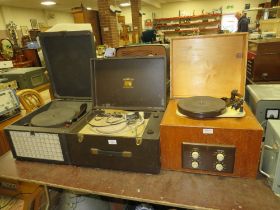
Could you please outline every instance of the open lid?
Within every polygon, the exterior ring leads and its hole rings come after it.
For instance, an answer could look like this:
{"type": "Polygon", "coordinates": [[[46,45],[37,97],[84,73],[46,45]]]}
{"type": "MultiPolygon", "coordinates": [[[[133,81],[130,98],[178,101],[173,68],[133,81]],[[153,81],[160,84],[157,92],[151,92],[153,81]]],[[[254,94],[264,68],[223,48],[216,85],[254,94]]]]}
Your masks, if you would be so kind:
{"type": "Polygon", "coordinates": [[[248,37],[247,33],[237,33],[233,34],[211,35],[177,38],[171,39],[171,98],[184,98],[194,96],[209,96],[221,98],[222,97],[228,97],[233,89],[237,89],[240,94],[245,94],[246,71],[247,55],[247,49],[248,37]]]}
{"type": "Polygon", "coordinates": [[[47,68],[55,98],[67,99],[68,98],[83,98],[88,99],[91,97],[90,60],[96,56],[92,33],[89,31],[65,31],[61,32],[48,32],[40,33],[39,37],[43,52],[47,68]]]}
{"type": "Polygon", "coordinates": [[[166,106],[166,61],[165,57],[152,56],[154,57],[129,57],[106,59],[93,59],[93,70],[92,79],[96,81],[93,82],[93,100],[95,108],[106,108],[130,110],[148,110],[153,111],[160,110],[164,110],[166,106]]]}

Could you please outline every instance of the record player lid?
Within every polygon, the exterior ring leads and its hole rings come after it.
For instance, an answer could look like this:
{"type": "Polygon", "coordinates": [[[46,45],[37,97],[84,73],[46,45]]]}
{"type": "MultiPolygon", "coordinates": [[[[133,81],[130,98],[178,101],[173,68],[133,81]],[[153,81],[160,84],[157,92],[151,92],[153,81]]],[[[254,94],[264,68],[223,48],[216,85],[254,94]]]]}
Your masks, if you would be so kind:
{"type": "Polygon", "coordinates": [[[246,68],[247,58],[247,41],[248,37],[247,33],[236,33],[234,34],[210,35],[175,38],[171,39],[171,98],[184,98],[194,96],[210,96],[219,98],[229,96],[232,89],[237,89],[239,93],[245,95],[246,68]]]}
{"type": "Polygon", "coordinates": [[[95,50],[92,33],[89,31],[65,31],[61,32],[46,32],[40,33],[39,37],[43,52],[47,68],[55,98],[59,98],[66,99],[71,98],[90,99],[91,97],[90,63],[90,59],[95,57],[95,50]]]}
{"type": "Polygon", "coordinates": [[[165,57],[159,56],[153,56],[149,57],[128,57],[105,59],[93,59],[93,72],[95,81],[94,84],[95,84],[93,92],[95,92],[94,107],[97,108],[106,108],[130,110],[149,110],[151,111],[164,110],[166,105],[166,62],[165,57]]]}

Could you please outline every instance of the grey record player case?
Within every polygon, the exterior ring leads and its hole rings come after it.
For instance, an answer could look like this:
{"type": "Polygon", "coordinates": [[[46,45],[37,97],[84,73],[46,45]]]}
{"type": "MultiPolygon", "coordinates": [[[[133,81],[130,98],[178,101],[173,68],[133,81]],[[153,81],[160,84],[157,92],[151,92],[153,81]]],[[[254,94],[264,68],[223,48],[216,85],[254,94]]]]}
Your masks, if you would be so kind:
{"type": "Polygon", "coordinates": [[[88,113],[91,108],[91,90],[90,67],[90,60],[96,56],[94,43],[91,32],[87,31],[64,31],[60,32],[46,32],[40,34],[40,40],[51,84],[55,99],[42,107],[30,113],[18,121],[5,128],[5,132],[9,141],[13,155],[16,159],[23,160],[57,163],[66,164],[71,164],[67,145],[66,134],[71,132],[88,113]],[[85,114],[74,122],[70,124],[63,124],[60,126],[33,126],[30,122],[33,117],[45,111],[56,109],[70,109],[79,114],[82,103],[87,105],[87,110],[85,114]]]}
{"type": "MultiPolygon", "coordinates": [[[[117,136],[113,134],[106,135],[98,134],[79,134],[79,139],[73,136],[68,136],[69,154],[74,165],[127,171],[149,173],[160,173],[160,149],[159,130],[160,124],[166,105],[166,61],[164,56],[154,56],[152,57],[132,57],[105,59],[97,59],[93,60],[92,77],[92,84],[93,100],[92,113],[86,117],[91,120],[100,111],[108,109],[127,110],[135,112],[144,112],[148,121],[147,125],[144,130],[143,135],[139,136],[117,136]],[[125,87],[125,80],[130,80],[130,87],[125,87]],[[98,152],[93,154],[92,149],[98,152]],[[128,152],[131,156],[125,156],[128,152]],[[113,144],[109,143],[112,141],[116,142],[113,144]]],[[[89,121],[88,119],[84,124],[80,123],[80,127],[76,130],[77,134],[89,121]]]]}

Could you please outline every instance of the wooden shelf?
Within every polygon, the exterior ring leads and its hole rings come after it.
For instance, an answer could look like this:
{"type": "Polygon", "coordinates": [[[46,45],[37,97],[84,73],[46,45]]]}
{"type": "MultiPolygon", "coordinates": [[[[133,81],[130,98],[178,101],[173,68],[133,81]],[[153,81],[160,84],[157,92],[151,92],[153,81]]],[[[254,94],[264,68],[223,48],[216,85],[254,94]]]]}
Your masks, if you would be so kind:
{"type": "Polygon", "coordinates": [[[218,32],[219,28],[218,26],[214,28],[207,28],[205,27],[212,26],[213,26],[221,24],[221,18],[220,18],[223,14],[220,13],[216,14],[207,14],[192,16],[182,16],[178,17],[162,18],[154,19],[154,28],[158,30],[161,30],[165,35],[172,34],[191,33],[199,31],[200,32],[211,32],[215,33],[218,32]],[[199,22],[194,22],[194,20],[202,20],[199,22]],[[202,21],[205,20],[207,21],[202,21]]]}
{"type": "Polygon", "coordinates": [[[221,16],[223,15],[219,13],[217,14],[206,14],[202,15],[190,16],[183,16],[177,17],[163,18],[159,18],[153,20],[155,21],[170,21],[174,20],[175,21],[179,20],[192,19],[208,18],[222,17],[221,16]]]}
{"type": "MultiPolygon", "coordinates": [[[[199,28],[194,28],[196,29],[188,29],[180,30],[174,31],[176,30],[172,31],[163,31],[164,34],[172,34],[183,33],[192,32],[196,32],[198,29],[199,28]]],[[[203,29],[199,29],[199,30],[200,32],[213,31],[218,31],[218,28],[205,28],[203,29]]]]}
{"type": "Polygon", "coordinates": [[[155,26],[157,30],[158,29],[163,28],[178,27],[196,26],[211,25],[215,25],[220,23],[220,21],[210,21],[208,22],[200,22],[188,23],[172,24],[167,25],[165,24],[159,24],[155,26]]]}

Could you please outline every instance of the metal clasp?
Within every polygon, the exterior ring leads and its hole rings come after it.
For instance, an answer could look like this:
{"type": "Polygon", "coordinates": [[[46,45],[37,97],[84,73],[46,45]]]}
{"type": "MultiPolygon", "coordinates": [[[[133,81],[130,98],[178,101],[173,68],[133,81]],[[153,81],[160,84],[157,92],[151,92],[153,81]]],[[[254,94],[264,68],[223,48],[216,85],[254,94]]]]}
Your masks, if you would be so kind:
{"type": "Polygon", "coordinates": [[[83,134],[79,134],[77,135],[78,137],[78,142],[81,143],[82,143],[84,139],[84,135],[83,134]]]}
{"type": "Polygon", "coordinates": [[[136,145],[139,146],[142,144],[142,138],[140,137],[136,137],[136,145]]]}

